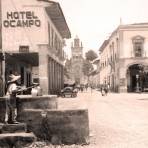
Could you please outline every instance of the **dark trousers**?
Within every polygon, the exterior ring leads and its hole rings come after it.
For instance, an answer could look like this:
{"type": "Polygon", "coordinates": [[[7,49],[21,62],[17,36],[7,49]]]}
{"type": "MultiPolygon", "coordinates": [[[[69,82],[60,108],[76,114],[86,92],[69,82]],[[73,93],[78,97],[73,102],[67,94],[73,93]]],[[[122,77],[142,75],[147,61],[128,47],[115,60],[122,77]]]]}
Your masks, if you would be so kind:
{"type": "Polygon", "coordinates": [[[17,105],[16,107],[17,100],[16,96],[12,96],[12,94],[9,99],[6,101],[7,108],[8,122],[7,120],[8,124],[10,121],[10,123],[16,120],[17,114],[17,105]]]}

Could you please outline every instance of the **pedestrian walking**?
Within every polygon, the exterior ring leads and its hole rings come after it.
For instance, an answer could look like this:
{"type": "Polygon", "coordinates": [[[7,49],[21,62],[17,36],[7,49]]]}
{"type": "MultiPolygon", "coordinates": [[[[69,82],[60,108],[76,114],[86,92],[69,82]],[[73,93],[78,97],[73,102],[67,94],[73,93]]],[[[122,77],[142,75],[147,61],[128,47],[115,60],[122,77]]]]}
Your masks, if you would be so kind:
{"type": "Polygon", "coordinates": [[[104,88],[105,95],[106,97],[108,93],[108,89],[106,85],[104,88]]]}
{"type": "Polygon", "coordinates": [[[110,84],[108,84],[107,87],[108,92],[110,92],[110,84]]]}
{"type": "Polygon", "coordinates": [[[107,96],[108,92],[108,90],[107,86],[102,86],[101,89],[101,95],[103,96],[107,96]]]}
{"type": "Polygon", "coordinates": [[[85,86],[86,92],[88,88],[88,84],[86,84],[85,86]]]}
{"type": "Polygon", "coordinates": [[[104,96],[105,94],[104,88],[105,87],[101,86],[101,95],[104,96]]]}

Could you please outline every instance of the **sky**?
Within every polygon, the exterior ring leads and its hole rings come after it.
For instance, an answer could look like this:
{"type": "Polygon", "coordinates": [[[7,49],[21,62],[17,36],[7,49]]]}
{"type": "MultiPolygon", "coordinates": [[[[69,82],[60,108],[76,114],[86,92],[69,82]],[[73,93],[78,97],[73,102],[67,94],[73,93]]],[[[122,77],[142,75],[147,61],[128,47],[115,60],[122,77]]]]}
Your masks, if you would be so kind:
{"type": "Polygon", "coordinates": [[[71,43],[76,36],[77,35],[83,43],[83,47],[84,53],[89,50],[91,49],[97,52],[98,54],[98,50],[101,45],[105,39],[107,39],[113,31],[117,28],[120,23],[125,24],[148,22],[148,0],[57,0],[55,1],[59,2],[65,17],[68,25],[71,32],[72,38],[66,41],[67,45],[65,49],[69,57],[71,54],[71,43]]]}

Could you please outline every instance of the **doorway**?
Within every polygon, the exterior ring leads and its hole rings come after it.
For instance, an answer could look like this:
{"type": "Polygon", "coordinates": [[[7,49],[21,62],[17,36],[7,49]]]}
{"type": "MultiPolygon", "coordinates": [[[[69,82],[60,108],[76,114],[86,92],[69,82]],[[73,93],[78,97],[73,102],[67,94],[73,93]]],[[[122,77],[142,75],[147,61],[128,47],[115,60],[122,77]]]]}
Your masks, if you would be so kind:
{"type": "Polygon", "coordinates": [[[146,89],[144,88],[147,87],[145,81],[146,78],[147,80],[147,76],[144,70],[144,65],[140,64],[135,64],[133,65],[132,65],[128,68],[127,73],[127,88],[128,92],[142,92],[146,89]]]}

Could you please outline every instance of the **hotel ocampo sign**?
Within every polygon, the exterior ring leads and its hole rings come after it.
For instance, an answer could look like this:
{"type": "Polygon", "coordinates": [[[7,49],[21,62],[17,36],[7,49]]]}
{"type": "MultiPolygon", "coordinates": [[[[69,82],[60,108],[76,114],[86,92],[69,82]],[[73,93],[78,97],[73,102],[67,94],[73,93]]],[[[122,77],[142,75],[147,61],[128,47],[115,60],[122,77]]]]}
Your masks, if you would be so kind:
{"type": "Polygon", "coordinates": [[[13,11],[15,12],[9,11],[11,12],[6,12],[6,18],[7,19],[3,20],[3,26],[8,28],[11,27],[30,27],[34,26],[39,27],[41,26],[41,20],[37,17],[39,16],[36,16],[34,11],[13,11]]]}

